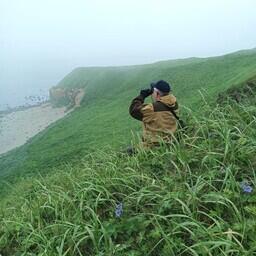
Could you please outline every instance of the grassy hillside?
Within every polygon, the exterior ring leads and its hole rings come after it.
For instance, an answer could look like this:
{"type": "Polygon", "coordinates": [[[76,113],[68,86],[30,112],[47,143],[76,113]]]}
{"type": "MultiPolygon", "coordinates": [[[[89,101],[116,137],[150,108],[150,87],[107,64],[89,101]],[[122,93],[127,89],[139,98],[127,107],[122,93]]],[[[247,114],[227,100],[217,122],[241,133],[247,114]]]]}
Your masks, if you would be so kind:
{"type": "Polygon", "coordinates": [[[63,87],[85,87],[86,95],[82,107],[37,136],[24,146],[11,152],[0,158],[0,176],[7,177],[28,174],[47,173],[54,167],[71,163],[80,164],[81,157],[93,151],[107,146],[116,149],[130,144],[132,137],[131,130],[136,131],[140,130],[140,124],[129,117],[128,108],[131,99],[137,95],[140,89],[147,86],[152,80],[165,79],[171,83],[175,94],[181,104],[190,107],[197,112],[200,98],[198,90],[202,90],[207,100],[215,101],[219,92],[243,81],[254,75],[256,68],[256,53],[254,49],[250,51],[244,51],[219,57],[201,59],[193,58],[185,60],[165,61],[147,65],[123,67],[81,68],[75,69],[60,82],[58,86],[63,87]]]}
{"type": "Polygon", "coordinates": [[[231,99],[237,102],[245,101],[249,99],[255,95],[256,93],[256,75],[239,84],[228,89],[224,92],[220,92],[217,99],[217,102],[221,104],[227,100],[227,99],[231,99]]]}
{"type": "Polygon", "coordinates": [[[255,74],[255,64],[256,50],[250,50],[248,51],[241,51],[236,53],[218,57],[208,58],[193,58],[182,60],[165,61],[141,66],[99,68],[95,67],[91,68],[78,68],[74,70],[61,81],[58,86],[67,88],[74,87],[85,87],[87,92],[87,97],[85,101],[89,104],[93,100],[95,105],[95,98],[98,99],[106,98],[111,100],[115,94],[129,100],[141,87],[146,86],[152,81],[162,79],[169,81],[173,86],[175,92],[187,105],[191,105],[199,99],[197,90],[203,88],[207,90],[211,97],[233,85],[245,80],[249,77],[255,74]]]}
{"type": "Polygon", "coordinates": [[[218,255],[248,256],[255,255],[256,247],[256,196],[255,192],[256,178],[256,124],[256,99],[254,91],[256,83],[256,51],[250,50],[215,58],[169,61],[140,66],[101,68],[80,68],[75,70],[60,82],[59,86],[68,87],[85,87],[86,95],[82,107],[35,137],[27,144],[5,155],[0,158],[0,173],[2,181],[8,180],[14,181],[1,190],[0,211],[0,255],[19,255],[61,256],[121,255],[138,256],[150,255],[177,256],[218,255]],[[130,143],[132,139],[131,130],[139,131],[139,123],[128,117],[128,107],[131,99],[138,94],[140,88],[147,86],[149,82],[160,78],[170,81],[181,104],[191,108],[183,108],[183,113],[189,126],[186,134],[182,134],[179,141],[174,138],[171,147],[163,146],[153,150],[140,150],[136,155],[129,157],[116,150],[130,143]],[[204,99],[198,94],[200,88],[203,92],[204,99]],[[231,94],[233,101],[228,98],[231,94]]]}
{"type": "Polygon", "coordinates": [[[256,196],[255,192],[256,178],[256,131],[255,127],[256,101],[254,96],[243,105],[232,102],[221,107],[215,107],[205,104],[198,110],[201,114],[188,113],[191,121],[187,134],[183,135],[179,142],[174,142],[170,148],[164,146],[151,151],[140,151],[136,156],[128,157],[110,150],[106,152],[101,150],[80,159],[81,167],[66,166],[45,177],[37,178],[28,178],[19,182],[8,196],[0,201],[0,254],[4,255],[79,256],[103,255],[132,256],[157,255],[170,256],[210,255],[217,256],[251,256],[256,254],[256,196]]]}

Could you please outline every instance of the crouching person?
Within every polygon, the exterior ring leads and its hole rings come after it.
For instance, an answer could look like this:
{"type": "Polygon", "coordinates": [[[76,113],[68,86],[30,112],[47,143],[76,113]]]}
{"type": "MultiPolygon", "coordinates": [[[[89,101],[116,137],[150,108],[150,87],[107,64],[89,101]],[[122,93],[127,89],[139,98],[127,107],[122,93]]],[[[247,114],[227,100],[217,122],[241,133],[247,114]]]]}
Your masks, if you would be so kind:
{"type": "Polygon", "coordinates": [[[173,135],[177,129],[178,121],[178,104],[176,98],[172,93],[170,86],[166,81],[161,80],[155,83],[151,83],[151,88],[147,89],[141,90],[139,96],[132,100],[129,110],[130,115],[137,120],[142,121],[143,127],[143,135],[142,139],[143,143],[143,147],[151,147],[158,146],[162,141],[166,143],[170,143],[172,139],[173,135]],[[152,103],[148,104],[144,104],[144,99],[151,95],[152,103]]]}

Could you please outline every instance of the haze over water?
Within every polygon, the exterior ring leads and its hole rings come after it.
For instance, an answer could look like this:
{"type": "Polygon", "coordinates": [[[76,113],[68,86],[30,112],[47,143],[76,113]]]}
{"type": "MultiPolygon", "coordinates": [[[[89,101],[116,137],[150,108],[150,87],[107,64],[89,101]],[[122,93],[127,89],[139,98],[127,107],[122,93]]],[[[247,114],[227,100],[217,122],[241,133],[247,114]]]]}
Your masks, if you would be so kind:
{"type": "Polygon", "coordinates": [[[41,63],[37,63],[33,67],[30,62],[23,65],[18,66],[13,65],[12,69],[7,66],[3,68],[5,69],[0,71],[0,110],[6,109],[7,105],[12,108],[14,107],[23,105],[27,103],[33,103],[30,101],[25,99],[26,97],[31,96],[39,96],[49,97],[49,89],[57,84],[59,80],[69,72],[70,72],[70,68],[65,68],[61,63],[58,65],[45,64],[41,63]]]}
{"type": "Polygon", "coordinates": [[[204,57],[220,55],[238,50],[256,47],[256,35],[255,31],[256,23],[256,0],[214,0],[177,1],[163,0],[123,0],[96,1],[84,0],[65,1],[61,0],[41,0],[37,1],[31,0],[0,0],[0,109],[5,108],[7,103],[12,107],[25,104],[25,96],[36,95],[46,95],[50,87],[54,86],[68,73],[73,69],[80,66],[97,66],[141,64],[162,60],[190,57],[204,57]]]}

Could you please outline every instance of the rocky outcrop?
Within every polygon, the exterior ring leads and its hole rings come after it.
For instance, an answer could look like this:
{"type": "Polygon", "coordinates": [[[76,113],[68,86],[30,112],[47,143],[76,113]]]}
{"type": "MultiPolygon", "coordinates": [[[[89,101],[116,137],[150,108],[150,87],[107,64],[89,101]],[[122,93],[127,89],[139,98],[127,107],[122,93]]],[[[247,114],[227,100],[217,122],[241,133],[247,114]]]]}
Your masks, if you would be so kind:
{"type": "Polygon", "coordinates": [[[53,100],[59,100],[67,96],[67,91],[65,89],[61,88],[51,88],[50,91],[50,99],[53,100]]]}
{"type": "Polygon", "coordinates": [[[83,89],[78,89],[76,95],[75,94],[74,99],[75,107],[79,107],[80,106],[83,99],[85,95],[85,93],[83,89]]]}
{"type": "Polygon", "coordinates": [[[57,88],[55,87],[50,89],[50,102],[55,106],[66,106],[68,110],[69,109],[75,107],[79,107],[85,95],[84,89],[81,88],[77,89],[73,89],[57,88]]]}

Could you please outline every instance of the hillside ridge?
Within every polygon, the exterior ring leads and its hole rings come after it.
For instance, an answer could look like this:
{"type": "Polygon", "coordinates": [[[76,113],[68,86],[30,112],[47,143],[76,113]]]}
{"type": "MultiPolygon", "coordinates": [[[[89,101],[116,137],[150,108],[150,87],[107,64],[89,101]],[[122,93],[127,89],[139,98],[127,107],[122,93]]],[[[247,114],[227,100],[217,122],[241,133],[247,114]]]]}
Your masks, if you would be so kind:
{"type": "MultiPolygon", "coordinates": [[[[192,61],[198,61],[211,60],[222,57],[243,54],[247,54],[256,53],[256,46],[255,48],[239,50],[237,51],[221,55],[219,55],[208,57],[191,57],[174,59],[160,60],[148,63],[143,64],[139,64],[133,65],[134,64],[126,65],[115,65],[95,66],[90,66],[86,67],[80,66],[73,69],[70,73],[83,70],[86,69],[90,70],[107,69],[129,68],[137,68],[145,66],[149,66],[167,63],[183,63],[180,65],[184,65],[191,64],[192,61]]],[[[60,81],[58,84],[62,83],[60,81]]]]}
{"type": "Polygon", "coordinates": [[[37,135],[26,144],[0,158],[0,176],[10,179],[27,175],[42,175],[61,165],[72,164],[79,165],[81,157],[96,150],[99,146],[103,148],[109,145],[116,150],[130,144],[134,133],[140,135],[140,123],[132,120],[128,113],[128,108],[131,101],[139,92],[142,88],[148,86],[151,81],[163,79],[171,83],[175,95],[181,106],[189,107],[196,112],[201,101],[200,90],[208,102],[215,103],[219,93],[224,92],[231,87],[245,81],[256,73],[256,53],[241,54],[215,58],[214,60],[207,60],[195,63],[193,59],[191,64],[175,66],[166,63],[137,68],[128,69],[118,68],[100,71],[95,69],[89,72],[82,69],[78,72],[73,72],[63,79],[62,86],[69,89],[76,88],[85,88],[85,95],[80,107],[63,119],[54,124],[42,133],[37,135]]]}

